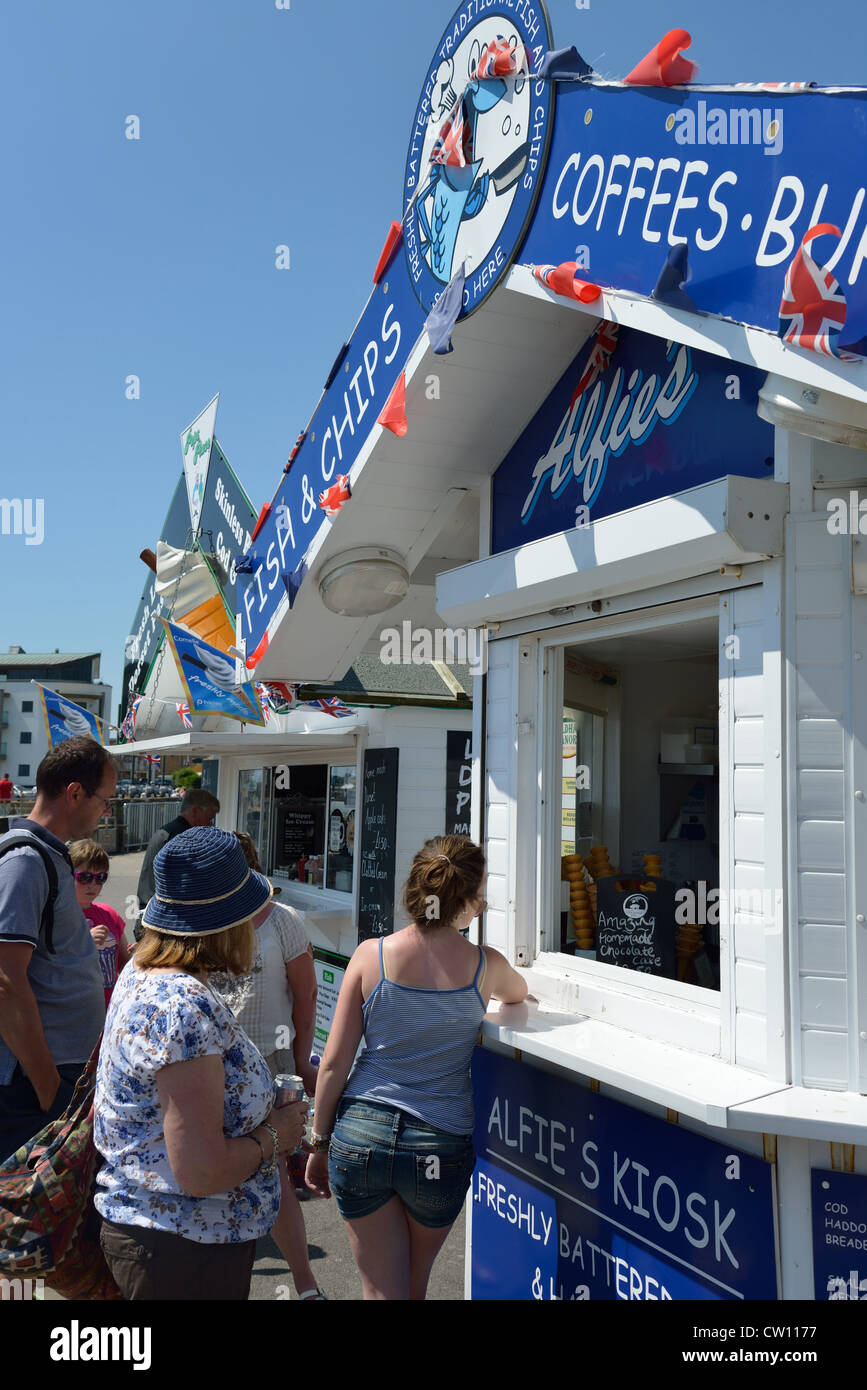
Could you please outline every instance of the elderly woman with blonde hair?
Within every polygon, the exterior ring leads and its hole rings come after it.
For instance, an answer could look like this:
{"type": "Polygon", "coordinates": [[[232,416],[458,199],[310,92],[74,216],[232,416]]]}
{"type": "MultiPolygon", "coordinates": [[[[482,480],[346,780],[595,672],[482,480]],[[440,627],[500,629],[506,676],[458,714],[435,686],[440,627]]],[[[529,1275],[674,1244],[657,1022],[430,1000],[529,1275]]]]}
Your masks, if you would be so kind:
{"type": "MultiPolygon", "coordinates": [[[[314,1095],[317,1077],[311,1059],[317,992],[313,954],[304,914],[290,906],[269,902],[252,918],[256,936],[254,958],[250,972],[241,975],[215,974],[211,983],[264,1057],[273,1077],[285,1073],[300,1075],[307,1095],[314,1095]]],[[[279,1164],[281,1191],[280,1213],[270,1234],[290,1268],[299,1301],[327,1301],[311,1267],[303,1213],[285,1162],[279,1164]]],[[[258,873],[262,872],[254,841],[244,832],[235,832],[249,866],[258,873]]]]}
{"type": "Polygon", "coordinates": [[[225,831],[202,826],[172,838],[154,859],[155,891],[144,912],[144,937],[115,987],[106,1021],[97,1075],[94,1139],[104,1159],[94,1203],[102,1218],[101,1242],[107,1263],[124,1297],[130,1300],[247,1299],[257,1239],[271,1230],[280,1206],[279,1160],[299,1145],[307,1106],[300,1102],[275,1110],[275,1089],[268,1065],[207,981],[213,971],[249,972],[254,956],[255,931],[251,920],[272,897],[269,881],[249,868],[237,838],[225,831]]]}

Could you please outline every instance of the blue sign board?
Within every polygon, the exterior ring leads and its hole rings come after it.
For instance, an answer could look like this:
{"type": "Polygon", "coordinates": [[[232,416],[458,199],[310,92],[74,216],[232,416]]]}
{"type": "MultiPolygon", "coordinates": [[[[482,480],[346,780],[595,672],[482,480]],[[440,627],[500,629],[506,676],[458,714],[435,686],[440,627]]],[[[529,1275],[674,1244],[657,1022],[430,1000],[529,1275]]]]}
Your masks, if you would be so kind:
{"type": "Polygon", "coordinates": [[[465,315],[479,307],[507,273],[532,214],[541,187],[553,125],[556,83],[531,78],[552,44],[550,24],[543,0],[464,0],[447,26],[426,77],[413,122],[404,180],[405,256],[414,290],[427,313],[465,259],[469,262],[464,294],[465,315]],[[477,79],[479,56],[496,41],[526,52],[525,71],[516,77],[477,79]],[[444,125],[463,121],[469,160],[462,168],[430,161],[431,152],[444,125]]]}
{"type": "Polygon", "coordinates": [[[835,275],[847,300],[847,323],[840,336],[841,345],[867,351],[867,205],[863,165],[851,152],[863,148],[867,92],[696,91],[688,89],[595,87],[561,84],[547,169],[533,224],[518,258],[524,263],[544,264],[578,260],[588,280],[648,297],[654,289],[671,246],[683,242],[688,246],[689,278],[685,288],[697,309],[777,332],[785,272],[806,230],[821,222],[837,225],[842,237],[819,242],[814,253],[835,275]]]}
{"type": "Polygon", "coordinates": [[[405,262],[398,256],[370,297],[341,367],[319,405],[290,471],[275,496],[271,512],[249,550],[254,571],[238,576],[237,602],[248,659],[257,650],[282,601],[288,605],[287,580],[297,573],[321,526],[330,525],[319,505],[319,496],[342,475],[348,474],[387,400],[422,329],[425,315],[412,291],[405,262]]]}
{"type": "Polygon", "coordinates": [[[772,1167],[761,1159],[666,1122],[490,1050],[477,1047],[473,1065],[476,1117],[475,1144],[478,1160],[472,1183],[472,1295],[473,1299],[658,1301],[777,1299],[772,1167]]]}
{"type": "Polygon", "coordinates": [[[773,428],[756,414],[757,396],[765,375],[753,368],[628,329],[621,329],[606,368],[576,397],[576,390],[598,345],[595,334],[582,349],[493,476],[492,551],[497,553],[732,473],[757,477],[773,477],[773,428]]]}
{"type": "Polygon", "coordinates": [[[814,1297],[818,1301],[867,1301],[867,1175],[814,1169],[811,1174],[813,1237],[814,1297]]]}

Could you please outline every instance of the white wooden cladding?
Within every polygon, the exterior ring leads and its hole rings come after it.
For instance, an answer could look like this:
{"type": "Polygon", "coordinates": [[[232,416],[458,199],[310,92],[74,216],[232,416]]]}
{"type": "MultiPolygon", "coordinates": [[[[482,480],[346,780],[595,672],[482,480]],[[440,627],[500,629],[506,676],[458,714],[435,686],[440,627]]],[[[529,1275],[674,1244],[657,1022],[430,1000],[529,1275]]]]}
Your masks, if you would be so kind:
{"type": "Polygon", "coordinates": [[[509,956],[509,917],[514,891],[514,856],[517,786],[517,742],[516,729],[518,646],[517,639],[489,643],[487,680],[485,793],[486,803],[486,847],[488,874],[486,894],[489,907],[485,916],[485,941],[509,956]]]}
{"type": "Polygon", "coordinates": [[[852,707],[852,599],[849,582],[849,539],[829,534],[823,498],[818,494],[816,513],[789,518],[786,584],[788,603],[786,642],[794,678],[789,682],[793,710],[788,755],[791,884],[790,929],[792,937],[794,1080],[806,1087],[858,1090],[858,1079],[850,1063],[850,1032],[854,1001],[850,995],[856,946],[855,927],[851,908],[854,867],[846,809],[852,805],[851,766],[853,730],[852,707]]]}
{"type": "Polygon", "coordinates": [[[731,963],[723,1005],[731,1024],[728,1033],[728,1061],[763,1072],[768,1063],[767,932],[768,875],[766,871],[766,738],[767,684],[763,665],[766,641],[763,585],[723,596],[720,674],[721,704],[721,727],[720,864],[723,887],[727,876],[731,907],[728,924],[721,922],[722,956],[731,963]]]}

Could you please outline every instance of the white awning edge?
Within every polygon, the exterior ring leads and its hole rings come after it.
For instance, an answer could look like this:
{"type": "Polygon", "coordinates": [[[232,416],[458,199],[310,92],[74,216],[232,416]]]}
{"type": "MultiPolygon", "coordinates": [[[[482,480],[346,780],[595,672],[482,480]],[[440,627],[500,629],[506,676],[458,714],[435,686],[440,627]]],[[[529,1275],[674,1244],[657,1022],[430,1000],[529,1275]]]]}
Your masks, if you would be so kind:
{"type": "Polygon", "coordinates": [[[784,522],[788,507],[788,486],[768,480],[731,476],[601,519],[585,527],[578,527],[440,574],[436,586],[436,610],[449,625],[471,626],[523,617],[558,606],[578,603],[712,572],[725,566],[742,565],[782,553],[784,522]]]}

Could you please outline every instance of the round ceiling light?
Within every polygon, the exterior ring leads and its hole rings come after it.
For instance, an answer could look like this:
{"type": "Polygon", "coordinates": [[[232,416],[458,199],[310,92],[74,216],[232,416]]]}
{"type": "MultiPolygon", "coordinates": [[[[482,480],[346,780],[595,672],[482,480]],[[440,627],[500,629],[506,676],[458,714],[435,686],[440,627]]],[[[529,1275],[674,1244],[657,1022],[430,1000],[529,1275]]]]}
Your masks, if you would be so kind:
{"type": "Polygon", "coordinates": [[[776,426],[780,426],[809,437],[855,449],[867,450],[867,414],[862,403],[823,389],[807,387],[802,383],[771,373],[767,377],[759,392],[757,412],[761,418],[776,426]]]}
{"type": "Polygon", "coordinates": [[[399,604],[406,595],[409,587],[409,574],[400,557],[392,551],[375,547],[368,547],[347,552],[327,564],[322,573],[319,586],[322,601],[329,610],[342,616],[361,617],[375,615],[399,604]]]}

